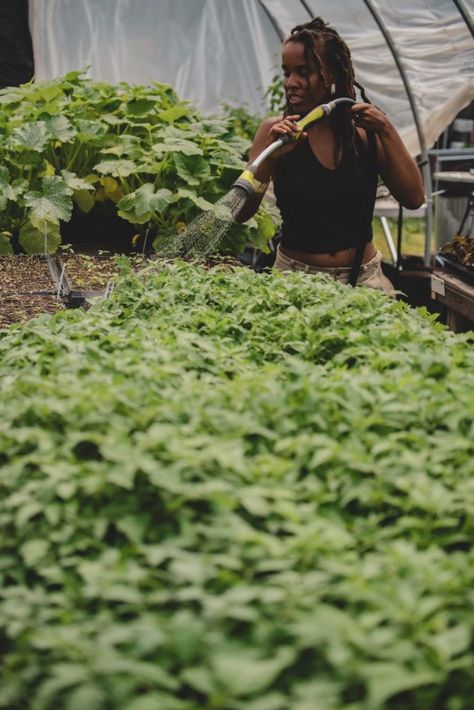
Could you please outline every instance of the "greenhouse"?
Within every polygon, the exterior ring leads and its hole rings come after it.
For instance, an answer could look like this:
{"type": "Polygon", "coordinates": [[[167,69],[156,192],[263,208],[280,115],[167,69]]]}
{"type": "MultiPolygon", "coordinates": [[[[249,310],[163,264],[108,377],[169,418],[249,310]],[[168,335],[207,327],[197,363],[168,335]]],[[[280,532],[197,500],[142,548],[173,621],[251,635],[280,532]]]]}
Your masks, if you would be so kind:
{"type": "Polygon", "coordinates": [[[0,709],[63,710],[470,710],[474,693],[474,173],[474,12],[468,0],[334,0],[330,3],[305,0],[5,0],[0,9],[0,376],[0,709]]]}

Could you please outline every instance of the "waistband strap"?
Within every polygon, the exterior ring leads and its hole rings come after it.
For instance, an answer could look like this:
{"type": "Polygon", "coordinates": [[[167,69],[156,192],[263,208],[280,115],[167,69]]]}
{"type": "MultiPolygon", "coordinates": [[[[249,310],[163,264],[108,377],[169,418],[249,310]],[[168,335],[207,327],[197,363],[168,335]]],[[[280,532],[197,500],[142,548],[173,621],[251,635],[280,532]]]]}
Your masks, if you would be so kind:
{"type": "MultiPolygon", "coordinates": [[[[280,245],[277,245],[277,257],[280,262],[292,267],[296,270],[308,273],[327,273],[334,276],[346,275],[351,273],[353,266],[341,267],[325,267],[309,264],[285,255],[281,250],[280,245]]],[[[375,255],[367,262],[361,265],[359,270],[361,273],[372,269],[380,263],[381,258],[381,254],[378,250],[375,255]]]]}

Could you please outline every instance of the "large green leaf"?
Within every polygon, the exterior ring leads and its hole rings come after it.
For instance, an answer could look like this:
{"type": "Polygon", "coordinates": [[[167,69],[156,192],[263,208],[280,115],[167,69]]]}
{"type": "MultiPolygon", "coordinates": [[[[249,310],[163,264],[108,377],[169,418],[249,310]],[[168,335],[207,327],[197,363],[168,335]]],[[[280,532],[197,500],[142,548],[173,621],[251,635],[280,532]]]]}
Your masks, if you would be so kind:
{"type": "Polygon", "coordinates": [[[10,255],[13,254],[13,248],[10,236],[0,233],[0,256],[10,255]]]}
{"type": "Polygon", "coordinates": [[[76,122],[78,133],[78,137],[81,141],[88,142],[94,142],[103,137],[107,133],[107,128],[98,121],[93,121],[85,119],[78,119],[76,122]]]}
{"type": "Polygon", "coordinates": [[[178,175],[189,185],[199,185],[204,181],[209,179],[210,175],[210,170],[208,162],[200,156],[196,155],[186,155],[182,153],[176,153],[174,159],[178,175]]]}
{"type": "Polygon", "coordinates": [[[214,211],[216,208],[216,206],[198,195],[194,191],[187,188],[178,188],[175,199],[178,198],[183,198],[191,201],[195,206],[199,207],[199,209],[207,211],[214,211]]]}
{"type": "Polygon", "coordinates": [[[129,135],[125,135],[116,139],[112,147],[104,149],[100,152],[104,155],[114,155],[120,158],[126,156],[132,160],[143,158],[143,149],[140,138],[137,136],[129,135]]]}
{"type": "Polygon", "coordinates": [[[172,201],[173,195],[171,191],[165,188],[155,190],[154,186],[150,183],[146,183],[137,190],[121,199],[117,206],[119,215],[131,222],[144,223],[149,220],[152,214],[162,214],[172,201]]]}
{"type": "Polygon", "coordinates": [[[45,119],[44,120],[50,139],[62,141],[62,143],[66,143],[74,138],[77,132],[68,118],[63,115],[58,116],[52,116],[45,119]]]}
{"type": "Polygon", "coordinates": [[[104,175],[111,175],[114,177],[127,177],[136,171],[137,165],[132,161],[124,159],[120,159],[116,160],[108,160],[100,162],[94,166],[94,170],[95,170],[104,175]]]}
{"type": "Polygon", "coordinates": [[[8,201],[17,202],[21,196],[25,193],[28,187],[27,181],[23,179],[17,179],[12,182],[10,180],[10,175],[8,169],[4,166],[0,166],[0,210],[4,210],[7,206],[8,201]]]}
{"type": "Polygon", "coordinates": [[[152,99],[144,98],[134,98],[127,102],[126,107],[126,114],[133,116],[141,116],[147,114],[155,108],[156,108],[156,101],[152,99]]]}
{"type": "Polygon", "coordinates": [[[48,103],[63,96],[63,89],[61,85],[56,81],[54,82],[43,82],[36,86],[36,95],[45,102],[48,103]]]}
{"type": "Polygon", "coordinates": [[[76,190],[73,194],[73,201],[77,204],[81,211],[85,213],[89,213],[93,209],[95,202],[94,194],[87,190],[76,190]]]}
{"type": "Polygon", "coordinates": [[[196,143],[181,136],[176,134],[165,136],[161,142],[157,142],[152,145],[153,155],[158,158],[168,153],[182,153],[188,156],[203,156],[203,151],[196,143]]]}
{"type": "Polygon", "coordinates": [[[61,242],[61,238],[59,229],[59,225],[45,221],[40,229],[30,221],[26,221],[20,228],[19,235],[19,243],[26,253],[31,254],[55,253],[61,242]]]}
{"type": "Polygon", "coordinates": [[[167,123],[173,123],[184,117],[192,117],[192,110],[188,106],[184,106],[176,106],[163,110],[159,112],[159,118],[163,121],[167,123]]]}
{"type": "Polygon", "coordinates": [[[43,232],[46,224],[58,224],[60,220],[69,221],[72,210],[72,200],[71,198],[73,190],[67,184],[63,177],[55,176],[48,176],[42,179],[42,192],[34,191],[25,195],[25,204],[29,209],[28,217],[31,224],[43,232]]]}
{"type": "Polygon", "coordinates": [[[14,129],[10,138],[10,146],[17,148],[21,148],[31,150],[39,153],[43,150],[49,139],[49,134],[46,123],[43,121],[35,121],[37,122],[27,123],[14,129]]]}
{"type": "Polygon", "coordinates": [[[94,187],[91,183],[84,179],[79,177],[76,173],[66,170],[62,170],[61,175],[63,178],[65,183],[71,190],[76,191],[94,191],[94,187]]]}

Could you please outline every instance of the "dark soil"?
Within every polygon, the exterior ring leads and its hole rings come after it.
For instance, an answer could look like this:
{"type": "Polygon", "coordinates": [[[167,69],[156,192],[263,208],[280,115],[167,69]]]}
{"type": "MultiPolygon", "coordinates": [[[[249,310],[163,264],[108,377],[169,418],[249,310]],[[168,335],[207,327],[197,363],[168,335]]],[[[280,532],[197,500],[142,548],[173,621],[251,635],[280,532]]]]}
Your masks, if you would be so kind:
{"type": "Polygon", "coordinates": [[[2,297],[0,301],[0,329],[12,324],[25,322],[44,313],[54,313],[65,308],[62,301],[54,296],[22,296],[14,296],[2,297]]]}
{"type": "Polygon", "coordinates": [[[34,256],[18,255],[14,256],[0,256],[0,299],[10,294],[17,294],[22,292],[29,293],[33,291],[49,291],[53,294],[56,290],[45,258],[41,256],[34,256]]]}
{"type": "Polygon", "coordinates": [[[0,256],[0,328],[13,323],[23,322],[42,313],[53,313],[64,308],[63,300],[56,298],[56,289],[50,273],[46,259],[40,256],[23,256],[0,256]],[[46,292],[40,294],[34,292],[46,292]]]}

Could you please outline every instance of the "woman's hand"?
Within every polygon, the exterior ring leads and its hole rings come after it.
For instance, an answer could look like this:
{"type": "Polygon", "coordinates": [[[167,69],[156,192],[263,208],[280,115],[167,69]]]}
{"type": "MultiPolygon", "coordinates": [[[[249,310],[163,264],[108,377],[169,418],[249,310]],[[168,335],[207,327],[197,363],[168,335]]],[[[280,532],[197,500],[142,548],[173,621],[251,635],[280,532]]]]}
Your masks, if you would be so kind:
{"type": "Polygon", "coordinates": [[[279,139],[288,136],[291,140],[283,145],[283,146],[275,150],[271,157],[276,159],[289,152],[294,148],[298,141],[303,140],[307,137],[307,133],[300,131],[295,123],[302,117],[298,114],[297,114],[287,116],[276,122],[271,126],[267,142],[267,146],[279,139]]]}
{"type": "Polygon", "coordinates": [[[356,103],[351,108],[354,119],[355,126],[378,134],[381,138],[390,134],[394,129],[393,125],[391,124],[386,115],[380,108],[372,104],[366,103],[356,103]]]}
{"type": "Polygon", "coordinates": [[[293,140],[277,149],[267,158],[259,169],[257,177],[259,180],[261,174],[264,181],[269,179],[273,173],[278,159],[283,155],[291,151],[296,146],[299,141],[304,140],[308,135],[304,132],[300,133],[296,125],[296,121],[300,118],[300,115],[294,114],[282,118],[270,117],[264,120],[256,133],[250,153],[250,162],[256,159],[260,153],[274,142],[284,136],[295,136],[299,135],[299,139],[293,140]]]}

